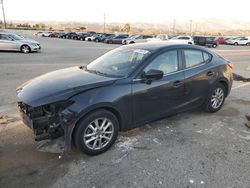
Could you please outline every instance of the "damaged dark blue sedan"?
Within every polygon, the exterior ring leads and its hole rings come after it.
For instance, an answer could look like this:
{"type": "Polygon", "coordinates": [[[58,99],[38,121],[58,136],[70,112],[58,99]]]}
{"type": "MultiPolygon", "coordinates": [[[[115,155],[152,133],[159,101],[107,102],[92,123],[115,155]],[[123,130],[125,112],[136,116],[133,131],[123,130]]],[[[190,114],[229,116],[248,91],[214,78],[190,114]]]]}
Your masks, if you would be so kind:
{"type": "Polygon", "coordinates": [[[69,150],[72,144],[85,153],[91,155],[96,155],[105,152],[115,141],[119,131],[126,131],[145,124],[149,122],[193,108],[200,107],[209,112],[216,112],[221,108],[231,89],[232,83],[232,64],[215,53],[205,48],[192,45],[162,43],[150,43],[138,44],[120,47],[107,53],[85,66],[64,69],[45,74],[26,83],[17,88],[18,104],[21,114],[24,123],[33,130],[36,136],[35,140],[54,139],[63,136],[65,143],[65,150],[69,150]]]}

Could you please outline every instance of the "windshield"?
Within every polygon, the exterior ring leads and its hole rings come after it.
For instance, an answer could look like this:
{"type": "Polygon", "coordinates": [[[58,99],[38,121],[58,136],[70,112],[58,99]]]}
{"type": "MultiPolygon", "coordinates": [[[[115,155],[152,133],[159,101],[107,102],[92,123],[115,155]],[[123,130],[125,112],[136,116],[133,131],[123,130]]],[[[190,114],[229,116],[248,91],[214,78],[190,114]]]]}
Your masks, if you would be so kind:
{"type": "Polygon", "coordinates": [[[24,37],[14,34],[9,34],[9,37],[15,40],[20,40],[24,39],[24,37]]]}
{"type": "Polygon", "coordinates": [[[146,50],[138,49],[130,49],[118,48],[107,53],[87,65],[86,70],[87,71],[106,76],[112,77],[116,77],[120,78],[123,77],[127,77],[137,66],[139,64],[150,54],[150,52],[146,50]]]}

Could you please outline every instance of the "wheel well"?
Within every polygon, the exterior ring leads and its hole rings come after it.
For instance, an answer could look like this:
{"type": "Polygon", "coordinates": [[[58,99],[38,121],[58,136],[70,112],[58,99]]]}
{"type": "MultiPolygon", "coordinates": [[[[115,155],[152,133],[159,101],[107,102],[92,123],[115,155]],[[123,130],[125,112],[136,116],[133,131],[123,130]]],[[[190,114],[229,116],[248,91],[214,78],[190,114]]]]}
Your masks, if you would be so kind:
{"type": "Polygon", "coordinates": [[[20,49],[21,51],[23,46],[28,46],[30,50],[31,50],[30,46],[26,44],[22,44],[24,45],[21,45],[20,49]]]}
{"type": "Polygon", "coordinates": [[[109,111],[115,115],[116,116],[119,123],[119,131],[121,131],[122,127],[122,122],[123,124],[122,119],[120,113],[115,109],[111,107],[100,107],[102,108],[97,108],[92,110],[85,114],[77,120],[77,121],[74,128],[73,127],[73,131],[71,136],[72,138],[75,134],[75,131],[77,127],[79,122],[84,118],[91,113],[93,113],[95,111],[103,109],[109,111]]]}
{"type": "Polygon", "coordinates": [[[218,82],[220,83],[225,87],[226,91],[226,97],[228,94],[228,85],[226,81],[221,80],[221,81],[218,82]]]}

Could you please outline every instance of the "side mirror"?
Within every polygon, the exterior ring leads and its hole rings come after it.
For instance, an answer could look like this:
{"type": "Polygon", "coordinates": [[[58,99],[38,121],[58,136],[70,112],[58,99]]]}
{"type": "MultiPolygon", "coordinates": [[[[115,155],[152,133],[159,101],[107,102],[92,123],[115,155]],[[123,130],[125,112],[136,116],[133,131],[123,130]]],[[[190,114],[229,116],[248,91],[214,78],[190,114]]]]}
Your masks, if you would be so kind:
{"type": "Polygon", "coordinates": [[[152,81],[161,79],[162,78],[164,73],[162,73],[164,72],[160,70],[150,69],[150,70],[142,75],[142,78],[145,83],[150,84],[151,84],[152,81]]]}

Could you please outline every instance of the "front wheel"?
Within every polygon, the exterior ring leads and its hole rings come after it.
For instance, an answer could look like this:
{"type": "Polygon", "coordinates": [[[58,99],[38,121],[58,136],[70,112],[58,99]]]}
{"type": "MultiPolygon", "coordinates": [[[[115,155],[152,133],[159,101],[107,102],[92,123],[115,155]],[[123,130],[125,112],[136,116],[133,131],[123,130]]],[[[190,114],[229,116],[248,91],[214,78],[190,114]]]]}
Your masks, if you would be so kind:
{"type": "Polygon", "coordinates": [[[211,91],[206,102],[205,101],[204,107],[205,111],[213,113],[219,111],[223,105],[223,104],[225,100],[226,94],[226,90],[224,85],[220,83],[218,83],[211,91]]]}
{"type": "Polygon", "coordinates": [[[32,52],[31,51],[31,50],[29,46],[27,45],[22,45],[21,48],[21,52],[26,53],[32,52]]]}
{"type": "Polygon", "coordinates": [[[77,148],[83,152],[89,155],[97,155],[102,153],[108,150],[114,143],[117,137],[118,133],[119,122],[118,121],[115,115],[109,111],[105,110],[98,110],[93,112],[80,121],[75,131],[74,136],[74,141],[77,148]]]}
{"type": "Polygon", "coordinates": [[[236,42],[233,44],[236,46],[238,46],[238,43],[236,42]]]}

